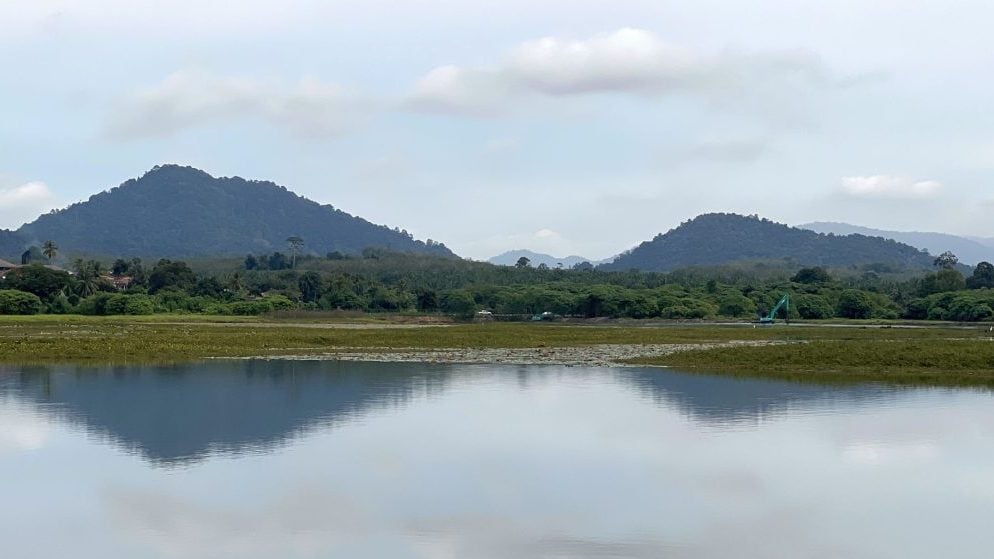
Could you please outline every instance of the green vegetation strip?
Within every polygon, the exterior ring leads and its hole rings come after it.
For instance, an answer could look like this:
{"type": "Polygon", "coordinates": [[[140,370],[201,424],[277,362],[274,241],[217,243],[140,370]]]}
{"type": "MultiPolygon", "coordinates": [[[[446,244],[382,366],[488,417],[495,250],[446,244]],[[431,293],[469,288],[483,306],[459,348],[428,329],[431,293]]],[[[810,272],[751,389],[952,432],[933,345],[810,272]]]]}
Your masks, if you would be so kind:
{"type": "Polygon", "coordinates": [[[950,386],[979,386],[994,387],[994,342],[987,338],[972,337],[967,339],[915,338],[881,339],[818,339],[805,343],[777,346],[722,348],[704,351],[696,350],[659,357],[633,360],[632,364],[661,365],[688,371],[750,377],[761,377],[831,384],[870,382],[884,382],[896,384],[950,386]]]}
{"type": "Polygon", "coordinates": [[[762,328],[711,325],[635,326],[592,326],[524,323],[499,323],[393,328],[364,324],[321,323],[294,321],[227,321],[222,318],[189,320],[188,315],[148,318],[50,317],[6,317],[0,320],[0,364],[180,362],[205,358],[320,354],[367,348],[406,349],[567,347],[600,344],[685,344],[753,340],[805,342],[775,346],[696,350],[657,358],[636,360],[637,364],[666,365],[686,370],[823,382],[885,381],[901,383],[994,386],[994,345],[980,329],[801,326],[762,328]]]}

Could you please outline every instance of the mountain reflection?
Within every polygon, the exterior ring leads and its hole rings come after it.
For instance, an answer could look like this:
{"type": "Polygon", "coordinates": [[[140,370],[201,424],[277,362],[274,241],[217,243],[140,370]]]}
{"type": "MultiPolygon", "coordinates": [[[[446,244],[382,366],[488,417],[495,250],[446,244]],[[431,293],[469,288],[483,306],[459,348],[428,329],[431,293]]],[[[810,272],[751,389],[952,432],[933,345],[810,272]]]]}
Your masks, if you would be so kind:
{"type": "Polygon", "coordinates": [[[466,365],[440,365],[314,361],[217,361],[175,366],[80,367],[73,366],[22,368],[16,374],[0,375],[0,392],[33,404],[60,419],[81,425],[90,432],[163,467],[196,462],[213,454],[232,455],[269,452],[314,429],[358,421],[372,413],[404,407],[414,399],[442,394],[457,379],[467,382],[486,377],[527,392],[535,381],[551,378],[600,381],[648,396],[655,405],[676,410],[696,422],[718,426],[739,423],[751,423],[790,412],[814,410],[835,404],[870,403],[893,397],[896,389],[871,385],[841,388],[773,381],[695,375],[657,369],[623,369],[466,365]]]}
{"type": "Polygon", "coordinates": [[[415,366],[307,361],[231,361],[173,366],[138,366],[95,368],[79,367],[23,368],[2,385],[18,397],[35,402],[51,412],[83,425],[88,431],[135,452],[155,464],[166,466],[198,461],[213,453],[236,455],[273,450],[316,426],[342,424],[356,420],[372,409],[387,409],[405,405],[416,395],[430,395],[442,391],[448,375],[444,369],[415,366]]]}
{"type": "Polygon", "coordinates": [[[785,414],[790,411],[800,412],[813,411],[840,405],[866,405],[892,399],[907,389],[877,384],[866,384],[847,386],[834,386],[773,380],[684,373],[654,369],[632,369],[621,373],[633,386],[659,404],[676,408],[695,421],[720,426],[738,423],[753,423],[785,414]]]}

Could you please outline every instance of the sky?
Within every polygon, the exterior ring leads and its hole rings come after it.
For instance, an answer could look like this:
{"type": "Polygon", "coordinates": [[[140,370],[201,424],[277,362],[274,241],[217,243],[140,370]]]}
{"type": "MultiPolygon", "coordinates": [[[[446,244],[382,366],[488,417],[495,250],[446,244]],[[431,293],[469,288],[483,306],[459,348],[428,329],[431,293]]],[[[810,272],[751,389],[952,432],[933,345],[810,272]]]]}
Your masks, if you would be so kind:
{"type": "Polygon", "coordinates": [[[265,0],[0,0],[0,228],[15,228],[45,212],[88,198],[164,163],[190,164],[212,174],[273,181],[311,199],[446,245],[460,255],[481,260],[512,248],[605,259],[706,211],[758,214],[781,222],[838,221],[879,228],[994,236],[994,71],[993,3],[970,0],[832,1],[507,0],[487,3],[470,0],[345,1],[265,0]]]}

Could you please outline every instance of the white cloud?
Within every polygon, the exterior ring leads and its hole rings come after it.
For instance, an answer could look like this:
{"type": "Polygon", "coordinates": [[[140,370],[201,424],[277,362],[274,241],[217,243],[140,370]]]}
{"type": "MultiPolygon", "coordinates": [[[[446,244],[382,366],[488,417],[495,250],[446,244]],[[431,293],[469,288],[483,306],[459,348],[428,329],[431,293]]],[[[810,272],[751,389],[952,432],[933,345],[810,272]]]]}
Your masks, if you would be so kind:
{"type": "Polygon", "coordinates": [[[507,97],[512,94],[511,85],[494,73],[489,71],[466,69],[451,65],[434,68],[418,81],[406,104],[412,108],[428,112],[454,113],[478,116],[490,116],[500,112],[507,97]]]}
{"type": "Polygon", "coordinates": [[[139,90],[130,95],[112,116],[109,129],[112,136],[118,138],[158,137],[172,135],[185,129],[214,122],[250,118],[263,119],[302,138],[317,139],[336,136],[355,126],[367,108],[365,103],[339,86],[322,83],[310,77],[293,84],[278,80],[222,75],[200,68],[188,68],[175,72],[156,85],[139,90]]]}
{"type": "Polygon", "coordinates": [[[0,228],[15,228],[26,222],[35,218],[40,214],[57,206],[58,202],[57,198],[44,182],[36,181],[6,188],[0,188],[0,228]]]}
{"type": "Polygon", "coordinates": [[[510,50],[499,65],[487,68],[467,68],[451,65],[435,68],[417,82],[408,100],[409,105],[417,109],[475,116],[491,116],[505,111],[513,100],[529,96],[559,97],[597,93],[627,93],[650,97],[681,94],[698,98],[710,106],[754,112],[778,110],[800,103],[814,91],[832,87],[843,87],[844,82],[833,77],[820,58],[806,51],[782,51],[741,54],[726,52],[709,55],[667,42],[650,31],[632,28],[624,28],[581,40],[548,37],[523,43],[510,50]]]}
{"type": "Polygon", "coordinates": [[[505,63],[505,69],[518,82],[530,88],[547,94],[558,95],[604,91],[655,91],[685,87],[696,81],[705,63],[688,50],[666,43],[647,30],[624,28],[612,33],[600,34],[586,40],[568,40],[551,37],[525,43],[512,50],[505,63]]]}
{"type": "Polygon", "coordinates": [[[851,196],[863,198],[904,199],[918,199],[935,197],[943,188],[942,184],[934,180],[918,181],[905,177],[882,175],[860,176],[843,177],[842,182],[842,191],[851,196]]]}

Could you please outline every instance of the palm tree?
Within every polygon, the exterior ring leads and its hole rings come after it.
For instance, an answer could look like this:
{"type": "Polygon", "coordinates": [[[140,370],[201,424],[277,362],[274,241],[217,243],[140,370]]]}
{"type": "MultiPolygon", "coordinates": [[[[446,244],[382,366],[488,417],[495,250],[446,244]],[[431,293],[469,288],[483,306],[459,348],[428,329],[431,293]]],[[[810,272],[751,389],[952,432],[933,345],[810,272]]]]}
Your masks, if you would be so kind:
{"type": "Polygon", "coordinates": [[[59,247],[53,240],[48,240],[43,243],[43,248],[42,253],[47,257],[49,261],[52,261],[58,253],[59,247]]]}
{"type": "Polygon", "coordinates": [[[102,272],[100,263],[94,260],[84,261],[81,259],[77,259],[74,264],[76,275],[76,283],[75,287],[79,296],[86,297],[92,295],[98,291],[102,282],[101,273],[102,272]]]}
{"type": "Polygon", "coordinates": [[[295,268],[295,261],[297,253],[304,244],[304,239],[298,236],[292,236],[286,239],[291,253],[291,268],[295,268]]]}

